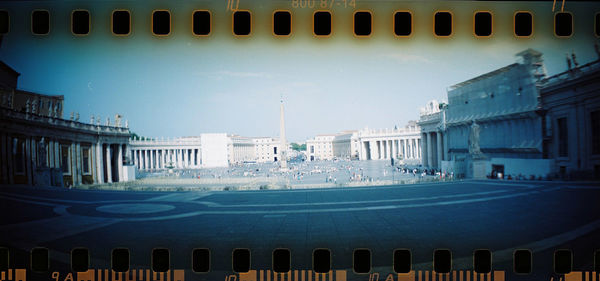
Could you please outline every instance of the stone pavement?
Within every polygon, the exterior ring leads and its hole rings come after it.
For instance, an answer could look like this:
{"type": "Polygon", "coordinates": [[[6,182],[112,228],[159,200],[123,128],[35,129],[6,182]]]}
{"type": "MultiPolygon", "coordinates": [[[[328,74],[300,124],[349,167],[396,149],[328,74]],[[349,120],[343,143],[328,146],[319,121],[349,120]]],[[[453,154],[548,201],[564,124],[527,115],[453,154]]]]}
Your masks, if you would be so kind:
{"type": "Polygon", "coordinates": [[[128,247],[131,251],[131,268],[148,268],[152,249],[158,247],[170,248],[171,269],[185,269],[188,280],[220,280],[231,273],[231,254],[234,248],[251,248],[251,269],[270,269],[273,248],[286,248],[291,250],[292,269],[312,269],[312,249],[329,248],[332,253],[332,268],[348,271],[347,280],[367,280],[369,276],[352,273],[352,252],[357,248],[371,249],[373,272],[382,273],[391,272],[393,250],[399,248],[411,249],[414,270],[432,270],[432,250],[442,248],[451,249],[453,257],[453,270],[472,270],[472,254],[474,249],[491,249],[494,270],[506,270],[507,280],[549,280],[552,269],[552,254],[555,249],[564,248],[573,249],[575,270],[591,270],[594,250],[600,248],[600,189],[593,184],[481,181],[454,182],[327,189],[242,191],[139,192],[38,189],[15,186],[0,187],[0,203],[2,214],[14,214],[0,218],[1,245],[10,248],[12,267],[28,268],[28,252],[33,246],[49,247],[52,267],[68,271],[70,249],[85,246],[91,253],[91,267],[109,269],[111,248],[128,247]],[[512,275],[512,251],[518,248],[529,248],[534,254],[534,275],[520,276],[512,275]],[[209,248],[211,252],[211,272],[203,274],[191,273],[191,253],[193,248],[209,248]]]}

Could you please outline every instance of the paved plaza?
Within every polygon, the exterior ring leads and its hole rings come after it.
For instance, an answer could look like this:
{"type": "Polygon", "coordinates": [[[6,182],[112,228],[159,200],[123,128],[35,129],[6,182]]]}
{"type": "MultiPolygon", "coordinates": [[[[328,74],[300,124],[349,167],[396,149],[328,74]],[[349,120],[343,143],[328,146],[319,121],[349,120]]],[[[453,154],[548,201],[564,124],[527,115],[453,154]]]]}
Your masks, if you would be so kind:
{"type": "Polygon", "coordinates": [[[75,247],[87,247],[91,254],[91,266],[95,268],[110,268],[110,254],[112,248],[127,247],[131,252],[131,269],[148,268],[152,249],[158,247],[170,248],[172,269],[186,269],[186,280],[222,280],[231,270],[231,253],[234,248],[251,248],[251,269],[270,269],[272,251],[276,248],[290,248],[292,269],[311,269],[311,253],[314,248],[329,248],[332,253],[332,268],[348,270],[348,280],[367,280],[369,276],[352,273],[352,253],[355,248],[370,248],[374,272],[392,272],[392,250],[399,248],[411,249],[414,270],[431,270],[433,249],[450,248],[453,256],[453,269],[471,270],[473,249],[490,249],[493,254],[493,270],[507,270],[507,280],[549,280],[552,269],[552,255],[555,249],[567,248],[573,250],[574,270],[592,270],[594,249],[600,249],[600,188],[595,184],[583,184],[550,182],[462,181],[418,184],[343,188],[279,190],[231,191],[142,192],[52,189],[17,186],[3,186],[0,190],[0,207],[3,214],[0,220],[1,245],[9,247],[11,255],[10,262],[12,268],[28,268],[28,250],[41,245],[50,249],[51,269],[68,272],[70,250],[75,247]],[[533,275],[517,276],[512,275],[512,251],[518,248],[527,248],[533,252],[533,275]],[[191,253],[194,248],[209,248],[211,252],[211,272],[203,274],[191,272],[191,253]]]}
{"type": "Polygon", "coordinates": [[[220,168],[185,169],[138,171],[137,181],[106,184],[99,184],[77,187],[84,189],[95,189],[140,190],[153,191],[169,189],[190,191],[249,190],[305,189],[310,188],[378,186],[400,184],[409,184],[439,181],[448,181],[457,179],[450,175],[442,175],[430,172],[429,174],[425,173],[422,167],[396,164],[392,166],[390,161],[386,160],[372,161],[359,161],[338,160],[334,161],[293,161],[288,164],[289,169],[281,170],[278,163],[248,163],[220,168]]]}

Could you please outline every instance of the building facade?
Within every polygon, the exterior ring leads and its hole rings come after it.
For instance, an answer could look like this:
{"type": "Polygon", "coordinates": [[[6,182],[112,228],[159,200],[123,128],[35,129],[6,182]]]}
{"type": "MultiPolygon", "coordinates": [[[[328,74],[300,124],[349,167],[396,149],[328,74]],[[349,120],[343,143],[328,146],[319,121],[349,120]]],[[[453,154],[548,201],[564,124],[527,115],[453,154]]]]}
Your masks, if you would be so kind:
{"type": "Polygon", "coordinates": [[[600,179],[600,59],[590,63],[570,69],[562,73],[544,79],[540,92],[545,118],[543,130],[544,142],[544,157],[554,159],[556,164],[556,172],[560,178],[569,179],[600,179]]]}
{"type": "Polygon", "coordinates": [[[339,159],[359,159],[359,150],[360,148],[358,135],[358,131],[345,131],[340,133],[335,136],[332,142],[332,149],[333,157],[339,159]]]}
{"type": "Polygon", "coordinates": [[[155,170],[171,168],[199,168],[201,165],[201,157],[202,153],[200,139],[199,137],[182,137],[184,138],[164,139],[146,139],[142,140],[133,138],[129,140],[131,152],[134,164],[138,170],[155,170]]]}
{"type": "Polygon", "coordinates": [[[422,163],[424,167],[441,170],[442,162],[443,161],[448,159],[447,148],[448,143],[445,124],[445,115],[446,113],[444,109],[445,105],[444,103],[440,103],[435,100],[431,100],[420,112],[420,118],[418,122],[421,129],[421,143],[422,163]]]}
{"type": "Polygon", "coordinates": [[[546,74],[541,53],[531,49],[516,54],[519,60],[515,63],[452,86],[448,90],[448,104],[439,117],[430,116],[441,121],[437,127],[443,129],[441,138],[428,137],[427,141],[432,140],[431,148],[432,154],[427,154],[428,164],[435,154],[448,164],[441,167],[442,171],[453,172],[460,176],[480,178],[491,174],[532,176],[539,177],[545,176],[553,170],[551,161],[543,160],[542,114],[538,87],[546,74]],[[442,139],[442,153],[435,153],[434,141],[442,139]]]}
{"type": "Polygon", "coordinates": [[[253,139],[255,147],[255,161],[258,163],[277,162],[280,157],[279,149],[280,150],[281,143],[278,138],[266,137],[257,137],[253,139]]]}
{"type": "Polygon", "coordinates": [[[307,160],[311,161],[326,160],[333,160],[334,156],[333,146],[333,142],[337,135],[338,134],[321,134],[323,135],[318,135],[313,138],[306,141],[307,156],[307,160]]]}
{"type": "Polygon", "coordinates": [[[194,169],[214,167],[225,167],[250,162],[264,163],[269,162],[278,162],[280,155],[280,143],[277,138],[263,137],[254,138],[222,133],[206,133],[199,136],[191,137],[151,139],[130,139],[130,147],[133,161],[138,170],[145,170],[149,171],[167,169],[194,169]]]}
{"type": "Polygon", "coordinates": [[[128,140],[131,133],[126,126],[121,126],[119,114],[115,122],[101,125],[99,118],[88,123],[80,122],[78,116],[68,120],[62,119],[63,97],[38,94],[16,89],[19,74],[3,63],[0,68],[2,81],[1,82],[0,97],[2,101],[0,109],[0,182],[4,184],[21,184],[47,186],[73,186],[85,184],[126,181],[132,179],[129,170],[128,140]]]}
{"type": "Polygon", "coordinates": [[[307,160],[311,161],[320,160],[345,159],[372,160],[387,160],[392,159],[401,160],[401,163],[412,165],[421,165],[421,140],[420,129],[416,121],[410,121],[404,128],[384,129],[375,130],[366,128],[358,131],[344,131],[340,133],[319,135],[306,141],[306,150],[307,160]]]}
{"type": "Polygon", "coordinates": [[[245,137],[237,135],[229,135],[228,145],[229,159],[229,164],[241,164],[249,162],[256,162],[256,153],[255,144],[253,138],[249,137],[245,137]]]}

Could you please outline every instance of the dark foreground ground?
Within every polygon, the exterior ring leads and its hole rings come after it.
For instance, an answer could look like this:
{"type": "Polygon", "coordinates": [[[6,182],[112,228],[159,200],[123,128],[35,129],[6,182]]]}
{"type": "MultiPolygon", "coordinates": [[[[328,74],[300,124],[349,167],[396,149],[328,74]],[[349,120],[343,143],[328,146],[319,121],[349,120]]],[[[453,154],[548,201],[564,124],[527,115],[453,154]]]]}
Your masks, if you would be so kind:
{"type": "Polygon", "coordinates": [[[556,249],[570,249],[573,253],[573,270],[592,271],[594,263],[594,251],[600,248],[600,186],[596,184],[478,181],[359,188],[231,192],[140,192],[37,189],[19,186],[0,187],[0,246],[10,249],[10,268],[29,268],[29,250],[34,247],[50,248],[50,273],[28,273],[28,280],[50,280],[54,270],[64,277],[69,271],[70,250],[76,247],[88,248],[91,255],[91,268],[110,269],[111,248],[127,247],[131,252],[131,269],[149,269],[152,248],[169,248],[171,269],[184,269],[186,280],[224,280],[231,271],[232,250],[236,248],[251,248],[251,270],[271,270],[272,252],[275,248],[290,248],[292,270],[312,270],[312,250],[318,248],[331,249],[333,269],[347,270],[347,280],[369,280],[369,275],[354,274],[352,270],[352,253],[355,248],[369,248],[372,255],[373,273],[379,273],[381,281],[392,271],[392,254],[395,248],[411,249],[414,270],[432,270],[433,249],[444,248],[452,250],[453,270],[473,270],[472,254],[475,249],[491,249],[493,257],[493,270],[506,271],[506,280],[550,280],[553,272],[553,254],[556,249]],[[512,274],[512,252],[520,247],[533,251],[533,274],[523,276],[512,274]],[[209,248],[211,255],[210,272],[200,274],[191,272],[193,248],[209,248]]]}

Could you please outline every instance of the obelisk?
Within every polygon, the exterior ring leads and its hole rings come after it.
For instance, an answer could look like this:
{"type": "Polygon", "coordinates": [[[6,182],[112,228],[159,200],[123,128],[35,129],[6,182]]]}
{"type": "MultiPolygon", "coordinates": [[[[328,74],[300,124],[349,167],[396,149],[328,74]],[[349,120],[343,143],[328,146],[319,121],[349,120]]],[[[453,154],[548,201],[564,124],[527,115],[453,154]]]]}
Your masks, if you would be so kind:
{"type": "Polygon", "coordinates": [[[280,166],[281,170],[287,170],[287,144],[285,134],[285,125],[284,112],[283,97],[281,98],[280,111],[280,162],[280,166]]]}

